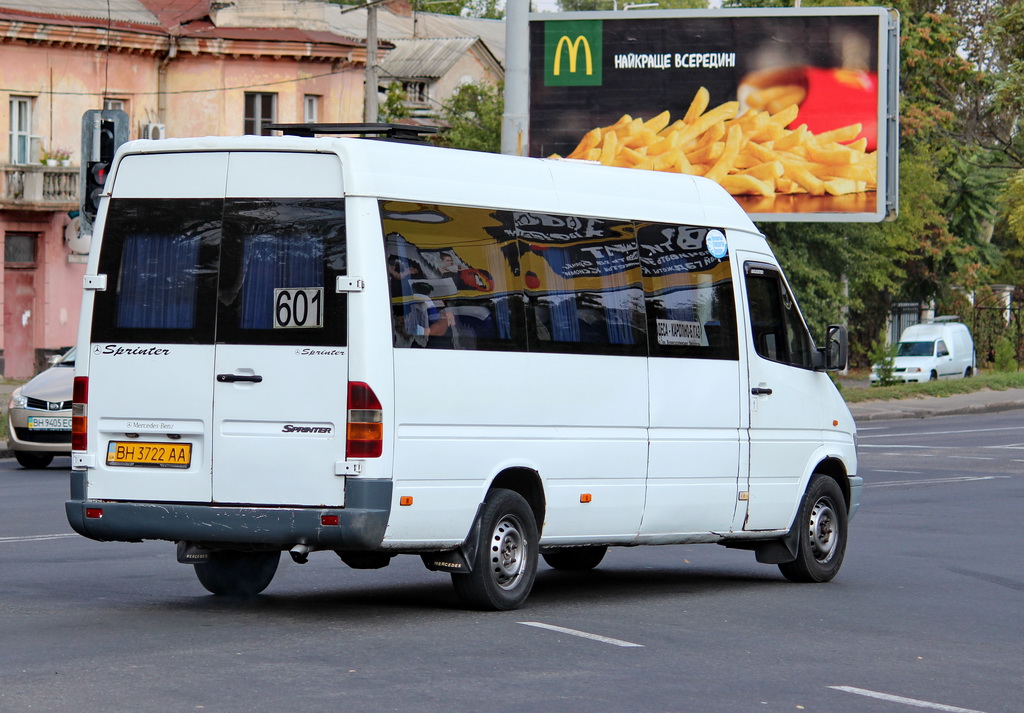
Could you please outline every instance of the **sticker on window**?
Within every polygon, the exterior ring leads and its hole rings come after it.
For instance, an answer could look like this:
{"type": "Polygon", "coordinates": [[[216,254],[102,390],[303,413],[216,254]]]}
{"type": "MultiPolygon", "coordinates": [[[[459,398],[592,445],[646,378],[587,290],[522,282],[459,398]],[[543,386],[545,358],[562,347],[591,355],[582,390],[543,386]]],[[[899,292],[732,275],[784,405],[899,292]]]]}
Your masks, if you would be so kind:
{"type": "Polygon", "coordinates": [[[701,346],[703,342],[703,329],[700,323],[687,321],[664,319],[657,319],[657,338],[659,344],[670,346],[701,346]]]}
{"type": "Polygon", "coordinates": [[[710,254],[716,258],[722,259],[728,254],[728,244],[724,233],[718,230],[710,230],[707,234],[705,240],[707,248],[710,254]]]}
{"type": "Polygon", "coordinates": [[[313,288],[278,288],[274,290],[274,328],[321,328],[323,324],[323,287],[313,288]]]}

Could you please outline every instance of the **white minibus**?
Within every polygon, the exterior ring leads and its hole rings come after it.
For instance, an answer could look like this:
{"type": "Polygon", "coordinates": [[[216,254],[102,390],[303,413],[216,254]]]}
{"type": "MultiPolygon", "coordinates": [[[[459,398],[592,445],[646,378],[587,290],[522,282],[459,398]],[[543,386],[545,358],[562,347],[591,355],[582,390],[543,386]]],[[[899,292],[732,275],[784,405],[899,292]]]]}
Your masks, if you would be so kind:
{"type": "MultiPolygon", "coordinates": [[[[119,149],[98,212],[84,286],[74,397],[70,524],[82,535],[100,541],[164,540],[176,543],[178,560],[193,565],[201,585],[216,595],[252,596],[269,586],[284,550],[299,564],[316,552],[334,551],[350,568],[383,568],[397,555],[418,555],[429,569],[450,574],[458,597],[472,609],[513,609],[527,599],[541,558],[554,569],[585,570],[598,566],[608,547],[708,542],[751,551],[792,581],[823,582],[839,572],[860,494],[852,416],[826,372],[846,364],[846,331],[836,325],[816,348],[789,286],[762,235],[724,189],[700,177],[453,150],[382,137],[313,135],[133,141],[119,149]]],[[[345,131],[335,124],[309,133],[345,131]]]]}

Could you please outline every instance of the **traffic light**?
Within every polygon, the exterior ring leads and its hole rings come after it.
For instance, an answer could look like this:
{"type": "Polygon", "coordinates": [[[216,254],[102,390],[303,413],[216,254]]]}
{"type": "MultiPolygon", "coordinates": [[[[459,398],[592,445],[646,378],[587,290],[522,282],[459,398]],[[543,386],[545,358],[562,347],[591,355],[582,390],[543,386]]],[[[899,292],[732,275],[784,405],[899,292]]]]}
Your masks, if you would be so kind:
{"type": "Polygon", "coordinates": [[[83,207],[82,211],[90,222],[94,222],[99,205],[100,199],[110,166],[109,161],[88,161],[86,167],[83,207]]]}
{"type": "Polygon", "coordinates": [[[90,110],[83,115],[82,134],[82,147],[83,167],[81,177],[81,213],[85,222],[91,224],[95,221],[101,198],[116,150],[128,137],[128,118],[125,112],[117,110],[90,110]]]}

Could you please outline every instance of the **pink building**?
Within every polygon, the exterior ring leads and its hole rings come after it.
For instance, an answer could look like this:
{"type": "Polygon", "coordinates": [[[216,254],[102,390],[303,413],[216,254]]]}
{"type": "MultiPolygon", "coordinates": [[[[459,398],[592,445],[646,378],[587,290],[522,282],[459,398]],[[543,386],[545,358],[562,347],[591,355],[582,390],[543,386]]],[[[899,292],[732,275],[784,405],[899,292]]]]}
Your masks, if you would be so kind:
{"type": "Polygon", "coordinates": [[[85,110],[120,109],[129,115],[131,138],[262,133],[264,125],[275,122],[357,122],[362,120],[365,43],[340,33],[331,21],[340,8],[320,2],[240,0],[222,4],[201,0],[29,0],[0,0],[0,132],[9,138],[0,148],[0,237],[4,259],[0,285],[4,313],[0,325],[0,373],[9,378],[28,378],[45,365],[45,358],[75,343],[87,243],[80,239],[72,215],[79,207],[82,117],[85,110]],[[257,5],[260,13],[239,11],[257,5]]]}

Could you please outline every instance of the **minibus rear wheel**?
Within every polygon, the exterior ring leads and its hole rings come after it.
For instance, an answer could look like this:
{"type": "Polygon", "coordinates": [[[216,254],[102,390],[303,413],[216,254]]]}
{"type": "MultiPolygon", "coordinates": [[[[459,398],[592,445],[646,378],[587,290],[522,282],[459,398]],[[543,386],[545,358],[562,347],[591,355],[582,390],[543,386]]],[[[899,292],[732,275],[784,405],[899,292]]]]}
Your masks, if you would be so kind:
{"type": "Polygon", "coordinates": [[[826,474],[814,473],[810,481],[797,515],[798,547],[796,560],[778,565],[781,572],[789,581],[805,583],[817,583],[830,581],[836,576],[844,559],[848,533],[848,517],[845,499],[838,483],[826,474]]]}
{"type": "Polygon", "coordinates": [[[252,551],[221,550],[210,552],[207,562],[194,564],[196,575],[202,585],[212,594],[222,596],[247,597],[254,596],[265,590],[275,575],[280,559],[280,551],[252,551]]]}
{"type": "Polygon", "coordinates": [[[539,550],[539,535],[533,511],[525,499],[515,491],[497,488],[489,491],[482,508],[477,546],[470,573],[452,574],[453,585],[459,599],[470,608],[485,610],[510,610],[518,608],[529,595],[535,579],[539,550]]]}
{"type": "Polygon", "coordinates": [[[571,571],[588,571],[598,566],[603,559],[607,551],[607,546],[584,546],[552,550],[542,553],[542,557],[549,566],[556,570],[571,571]]]}

